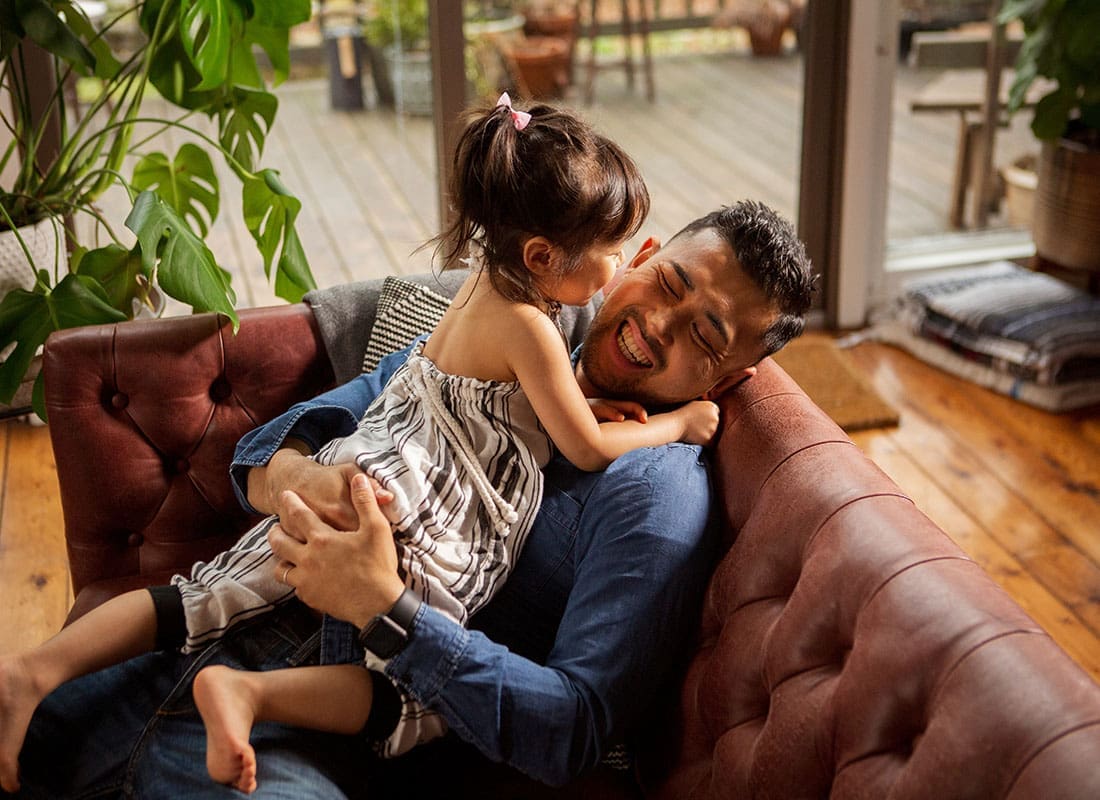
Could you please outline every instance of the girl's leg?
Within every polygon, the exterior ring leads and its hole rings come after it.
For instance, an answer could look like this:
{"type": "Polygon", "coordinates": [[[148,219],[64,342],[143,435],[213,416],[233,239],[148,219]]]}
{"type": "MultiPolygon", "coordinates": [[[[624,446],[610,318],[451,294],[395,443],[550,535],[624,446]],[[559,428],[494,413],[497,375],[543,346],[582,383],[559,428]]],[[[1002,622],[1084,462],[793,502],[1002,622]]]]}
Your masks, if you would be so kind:
{"type": "Polygon", "coordinates": [[[44,697],[63,682],[98,670],[152,650],[155,644],[156,616],[152,598],[148,591],[137,590],[116,597],[90,611],[33,650],[14,655],[0,657],[0,788],[14,792],[18,787],[18,758],[30,720],[35,709],[44,697]]]}
{"type": "Polygon", "coordinates": [[[233,785],[242,791],[251,792],[256,788],[256,758],[248,739],[253,725],[257,721],[274,722],[331,733],[352,734],[359,732],[367,722],[373,697],[373,686],[368,671],[361,666],[349,664],[287,668],[262,672],[241,671],[218,665],[203,668],[195,677],[192,693],[207,730],[207,767],[213,780],[233,785]]]}

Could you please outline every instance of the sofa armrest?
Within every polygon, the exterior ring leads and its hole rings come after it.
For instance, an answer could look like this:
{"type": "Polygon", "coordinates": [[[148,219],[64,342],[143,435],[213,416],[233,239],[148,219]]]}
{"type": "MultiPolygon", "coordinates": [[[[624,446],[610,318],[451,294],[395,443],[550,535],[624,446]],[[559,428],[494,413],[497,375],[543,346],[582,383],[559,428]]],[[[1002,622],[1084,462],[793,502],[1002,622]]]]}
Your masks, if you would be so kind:
{"type": "Polygon", "coordinates": [[[160,581],[228,547],[252,521],[238,504],[227,476],[236,441],[246,432],[332,385],[332,374],[312,311],[304,304],[241,311],[237,335],[224,317],[208,314],[87,327],[54,333],[46,344],[43,365],[51,440],[57,465],[75,601],[71,619],[107,597],[130,588],[160,581]]]}
{"type": "Polygon", "coordinates": [[[728,797],[936,798],[1100,797],[1100,689],[1014,601],[930,519],[769,359],[755,377],[721,398],[722,426],[713,475],[721,496],[726,549],[710,581],[701,616],[698,640],[681,685],[664,718],[653,722],[642,763],[647,797],[706,800],[728,797]]]}

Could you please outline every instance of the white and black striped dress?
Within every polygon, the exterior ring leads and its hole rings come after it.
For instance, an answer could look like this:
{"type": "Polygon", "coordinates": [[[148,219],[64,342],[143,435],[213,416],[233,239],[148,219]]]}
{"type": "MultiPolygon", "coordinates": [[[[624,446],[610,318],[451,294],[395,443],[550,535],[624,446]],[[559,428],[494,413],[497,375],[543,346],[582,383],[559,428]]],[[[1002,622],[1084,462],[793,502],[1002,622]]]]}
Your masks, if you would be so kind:
{"type": "MultiPolygon", "coordinates": [[[[517,559],[538,510],[542,494],[542,468],[550,458],[551,444],[518,382],[491,382],[443,373],[424,355],[420,344],[367,411],[353,434],[330,442],[313,457],[322,464],[356,463],[395,495],[394,502],[382,507],[393,525],[401,569],[407,585],[420,594],[424,601],[464,624],[469,616],[485,604],[502,584],[517,559]]],[[[245,534],[234,547],[210,561],[195,564],[189,577],[177,576],[172,581],[181,591],[187,624],[186,650],[194,650],[219,637],[230,626],[269,610],[293,595],[276,573],[277,560],[267,544],[266,534],[277,518],[269,517],[245,534]]]]}

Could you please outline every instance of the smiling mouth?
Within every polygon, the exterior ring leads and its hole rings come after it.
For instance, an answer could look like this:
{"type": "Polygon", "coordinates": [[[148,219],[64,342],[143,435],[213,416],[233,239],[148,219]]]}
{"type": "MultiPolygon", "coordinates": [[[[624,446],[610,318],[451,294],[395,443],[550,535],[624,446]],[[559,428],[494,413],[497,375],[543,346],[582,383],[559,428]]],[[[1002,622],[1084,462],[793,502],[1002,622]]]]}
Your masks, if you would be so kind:
{"type": "Polygon", "coordinates": [[[624,321],[619,330],[617,341],[620,351],[626,359],[636,366],[647,368],[653,367],[653,363],[645,354],[642,348],[636,340],[633,329],[628,322],[624,321]]]}

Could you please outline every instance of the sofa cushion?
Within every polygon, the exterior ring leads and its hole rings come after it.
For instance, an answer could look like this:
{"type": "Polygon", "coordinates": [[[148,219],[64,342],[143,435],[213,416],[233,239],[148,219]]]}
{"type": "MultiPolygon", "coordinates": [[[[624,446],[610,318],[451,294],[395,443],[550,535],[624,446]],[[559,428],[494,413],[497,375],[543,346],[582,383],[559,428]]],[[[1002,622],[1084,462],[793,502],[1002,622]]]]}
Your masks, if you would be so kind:
{"type": "Polygon", "coordinates": [[[419,336],[433,330],[450,305],[450,299],[437,293],[429,287],[391,276],[384,279],[377,306],[375,321],[370,334],[362,366],[362,372],[372,372],[384,356],[405,349],[419,336]]]}

